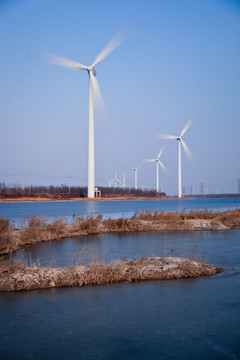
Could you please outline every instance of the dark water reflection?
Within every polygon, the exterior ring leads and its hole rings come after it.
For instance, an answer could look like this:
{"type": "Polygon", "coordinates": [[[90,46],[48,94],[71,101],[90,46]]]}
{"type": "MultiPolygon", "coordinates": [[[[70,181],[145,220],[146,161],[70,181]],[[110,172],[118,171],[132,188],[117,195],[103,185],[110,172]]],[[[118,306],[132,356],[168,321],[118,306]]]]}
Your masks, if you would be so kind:
{"type": "Polygon", "coordinates": [[[48,263],[54,256],[58,265],[66,264],[73,253],[91,244],[89,258],[94,254],[104,253],[105,259],[141,256],[151,252],[157,255],[170,252],[174,248],[174,255],[196,255],[217,263],[227,269],[226,273],[209,278],[190,279],[116,284],[78,288],[56,289],[4,294],[0,294],[0,336],[1,358],[6,359],[215,359],[240,359],[240,229],[221,232],[147,233],[98,235],[88,238],[77,238],[36,245],[26,249],[23,254],[28,257],[31,251],[32,260],[39,255],[42,263],[48,263]]]}

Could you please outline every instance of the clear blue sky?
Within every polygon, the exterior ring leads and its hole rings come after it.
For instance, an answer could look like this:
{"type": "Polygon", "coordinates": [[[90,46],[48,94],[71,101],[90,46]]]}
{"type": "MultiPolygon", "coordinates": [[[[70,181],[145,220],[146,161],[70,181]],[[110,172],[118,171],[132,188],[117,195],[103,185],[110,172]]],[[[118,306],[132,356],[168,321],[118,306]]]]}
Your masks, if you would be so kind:
{"type": "MultiPolygon", "coordinates": [[[[169,194],[177,194],[177,142],[157,139],[155,133],[164,133],[178,135],[189,118],[193,117],[195,121],[184,138],[194,156],[194,161],[190,163],[184,153],[182,157],[183,184],[188,192],[191,184],[199,191],[199,184],[203,181],[206,191],[237,192],[237,180],[240,176],[240,100],[240,6],[238,1],[210,0],[176,0],[80,1],[68,0],[14,1],[0,1],[0,121],[1,129],[0,152],[0,173],[13,176],[0,175],[0,180],[10,184],[27,184],[31,172],[33,184],[66,184],[68,176],[73,176],[72,184],[87,185],[88,95],[88,77],[86,71],[76,71],[54,66],[38,61],[36,53],[46,50],[85,64],[90,65],[101,50],[123,25],[129,21],[137,25],[135,33],[96,68],[98,78],[107,113],[105,119],[96,112],[95,119],[96,185],[107,185],[106,180],[113,178],[116,170],[120,174],[127,170],[126,185],[134,186],[134,173],[130,166],[136,167],[145,159],[156,156],[162,145],[166,146],[161,160],[168,169],[167,173],[160,172],[160,186],[169,194]]],[[[139,186],[155,187],[155,164],[144,164],[139,171],[139,186]]]]}

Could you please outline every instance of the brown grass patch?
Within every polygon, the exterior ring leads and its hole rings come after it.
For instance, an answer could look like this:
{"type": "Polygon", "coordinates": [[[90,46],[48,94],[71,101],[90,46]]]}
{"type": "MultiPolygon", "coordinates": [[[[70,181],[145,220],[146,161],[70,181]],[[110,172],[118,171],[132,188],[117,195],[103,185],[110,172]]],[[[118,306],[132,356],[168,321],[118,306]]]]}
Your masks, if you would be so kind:
{"type": "Polygon", "coordinates": [[[99,233],[99,226],[102,221],[102,215],[93,216],[93,215],[85,217],[86,218],[80,217],[79,216],[75,214],[72,216],[73,220],[73,229],[76,231],[80,231],[85,232],[88,234],[94,234],[99,233]]]}
{"type": "Polygon", "coordinates": [[[21,263],[14,263],[8,267],[3,265],[0,266],[0,291],[14,291],[67,286],[97,285],[123,281],[129,281],[152,280],[188,278],[203,276],[208,276],[215,275],[223,270],[215,266],[208,265],[195,260],[176,258],[145,257],[136,261],[124,262],[120,260],[116,261],[111,265],[99,264],[81,265],[59,268],[34,266],[28,267],[21,263]]]}
{"type": "Polygon", "coordinates": [[[3,219],[4,218],[0,218],[0,254],[7,254],[11,252],[16,249],[17,245],[17,241],[15,236],[14,238],[13,228],[13,226],[10,222],[9,218],[3,219]]]}
{"type": "Polygon", "coordinates": [[[63,217],[58,218],[51,222],[50,219],[43,215],[39,217],[37,216],[33,216],[25,218],[23,224],[27,224],[21,231],[20,243],[23,244],[35,243],[36,242],[50,240],[61,237],[64,233],[66,225],[67,225],[64,221],[63,217]]]}
{"type": "Polygon", "coordinates": [[[225,224],[231,226],[235,226],[233,225],[239,226],[240,222],[240,209],[226,211],[224,212],[214,212],[205,208],[204,210],[191,210],[187,212],[184,210],[180,212],[173,212],[157,211],[147,210],[140,212],[137,209],[131,219],[139,219],[153,221],[161,221],[165,222],[172,221],[189,220],[193,219],[200,220],[198,219],[212,220],[212,219],[221,221],[225,224]]]}
{"type": "Polygon", "coordinates": [[[21,230],[15,231],[10,223],[9,219],[0,219],[0,255],[5,255],[17,250],[22,245],[31,244],[39,242],[76,236],[83,236],[102,233],[113,232],[161,231],[213,230],[224,230],[240,226],[240,209],[222,212],[213,212],[206,209],[201,211],[177,212],[154,211],[148,210],[141,212],[137,210],[131,218],[123,218],[102,220],[102,215],[82,217],[73,214],[72,223],[68,224],[62,216],[52,221],[45,216],[32,216],[24,219],[21,230]]]}

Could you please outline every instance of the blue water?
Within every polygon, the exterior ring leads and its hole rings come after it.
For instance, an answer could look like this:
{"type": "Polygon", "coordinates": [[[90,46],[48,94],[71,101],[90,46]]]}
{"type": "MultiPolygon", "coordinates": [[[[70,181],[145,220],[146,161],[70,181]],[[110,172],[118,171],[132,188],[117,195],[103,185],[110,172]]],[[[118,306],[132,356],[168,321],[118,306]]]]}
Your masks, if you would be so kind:
{"type": "Polygon", "coordinates": [[[102,234],[70,238],[63,240],[59,240],[32,245],[23,248],[11,256],[13,258],[27,261],[32,264],[39,261],[42,266],[46,266],[50,264],[57,266],[67,266],[78,263],[84,253],[83,263],[86,264],[94,260],[102,260],[107,263],[114,259],[136,259],[145,256],[165,256],[196,257],[200,260],[215,263],[229,271],[234,267],[234,272],[239,265],[240,272],[240,229],[233,229],[231,230],[217,232],[213,231],[156,232],[116,233],[102,234]]]}
{"type": "MultiPolygon", "coordinates": [[[[78,252],[90,246],[85,262],[88,262],[91,258],[101,256],[107,261],[116,258],[132,258],[148,255],[196,256],[203,260],[216,263],[224,268],[224,272],[215,276],[203,278],[161,281],[148,281],[132,283],[107,284],[109,285],[31,291],[18,293],[0,293],[0,359],[101,359],[217,359],[240,359],[240,228],[227,231],[211,232],[150,232],[126,234],[104,234],[88,237],[81,237],[39,244],[25,248],[14,256],[18,258],[25,258],[34,262],[39,256],[41,264],[48,264],[50,260],[58,265],[65,265],[78,256],[78,252]]],[[[213,201],[211,208],[229,206],[219,200],[213,201]]],[[[206,206],[202,203],[195,200],[191,206],[206,206]]],[[[66,210],[62,202],[62,211],[71,211],[67,206],[66,210]]],[[[111,208],[112,213],[118,214],[118,209],[111,208]]]]}
{"type": "Polygon", "coordinates": [[[204,199],[187,199],[165,200],[148,200],[108,201],[80,201],[58,202],[54,202],[10,203],[0,203],[0,217],[9,218],[19,225],[19,224],[24,217],[35,215],[45,215],[49,217],[65,216],[66,218],[70,217],[74,214],[85,216],[93,214],[102,214],[105,218],[112,217],[110,218],[128,217],[133,215],[136,209],[141,210],[154,210],[175,211],[204,209],[206,208],[210,210],[221,211],[235,208],[240,206],[240,198],[204,199]]]}

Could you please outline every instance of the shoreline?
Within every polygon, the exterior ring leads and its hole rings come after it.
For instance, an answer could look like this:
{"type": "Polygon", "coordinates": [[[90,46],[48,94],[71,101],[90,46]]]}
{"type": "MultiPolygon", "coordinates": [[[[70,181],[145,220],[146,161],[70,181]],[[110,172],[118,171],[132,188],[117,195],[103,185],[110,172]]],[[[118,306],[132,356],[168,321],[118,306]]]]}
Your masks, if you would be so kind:
{"type": "MultiPolygon", "coordinates": [[[[166,200],[179,199],[176,197],[130,197],[132,196],[127,197],[123,197],[119,196],[121,197],[113,197],[91,198],[64,198],[60,199],[42,198],[29,197],[17,198],[8,198],[4,199],[0,198],[0,203],[24,203],[28,202],[32,203],[37,202],[72,202],[93,201],[125,201],[146,200],[166,200]]],[[[183,199],[189,199],[193,197],[186,197],[184,198],[180,198],[183,199]]]]}
{"type": "Polygon", "coordinates": [[[59,268],[35,266],[29,267],[19,266],[17,262],[7,265],[0,265],[0,292],[31,290],[78,286],[97,285],[127,281],[160,280],[165,280],[187,278],[194,278],[202,276],[209,276],[216,275],[224,270],[220,267],[206,264],[194,259],[187,259],[176,257],[168,257],[164,258],[156,257],[145,257],[135,261],[125,262],[117,260],[111,265],[100,264],[78,265],[67,267],[59,267],[59,268]]]}
{"type": "Polygon", "coordinates": [[[4,198],[0,197],[0,203],[24,203],[47,202],[86,202],[91,201],[95,202],[96,201],[127,201],[156,200],[154,201],[163,200],[178,200],[201,199],[240,199],[240,194],[224,195],[216,195],[196,196],[192,195],[186,196],[179,198],[176,196],[161,196],[157,197],[141,196],[113,196],[97,198],[91,198],[83,197],[85,198],[75,197],[56,197],[56,198],[36,196],[37,197],[26,197],[4,198]]]}

